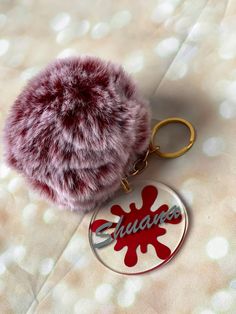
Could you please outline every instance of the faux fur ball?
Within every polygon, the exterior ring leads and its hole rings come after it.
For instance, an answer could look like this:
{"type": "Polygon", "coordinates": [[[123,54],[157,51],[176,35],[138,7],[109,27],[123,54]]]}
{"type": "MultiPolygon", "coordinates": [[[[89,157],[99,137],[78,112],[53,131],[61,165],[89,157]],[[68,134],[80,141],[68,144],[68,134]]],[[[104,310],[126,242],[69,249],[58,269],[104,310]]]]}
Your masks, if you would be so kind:
{"type": "Polygon", "coordinates": [[[90,210],[108,198],[119,188],[122,177],[129,171],[140,154],[144,153],[149,144],[150,126],[149,106],[138,94],[133,82],[120,66],[92,57],[75,57],[55,60],[32,79],[28,83],[16,100],[7,119],[4,131],[5,152],[7,163],[24,175],[34,188],[59,205],[74,210],[90,210]]]}

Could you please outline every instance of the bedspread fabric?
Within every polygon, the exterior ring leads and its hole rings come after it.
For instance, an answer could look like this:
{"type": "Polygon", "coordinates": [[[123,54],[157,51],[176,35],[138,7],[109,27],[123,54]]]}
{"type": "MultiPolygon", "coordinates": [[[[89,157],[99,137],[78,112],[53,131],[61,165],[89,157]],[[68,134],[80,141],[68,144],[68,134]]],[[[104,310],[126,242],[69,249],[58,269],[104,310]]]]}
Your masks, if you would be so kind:
{"type": "MultiPolygon", "coordinates": [[[[236,143],[236,0],[122,0],[118,1],[98,0],[63,1],[59,0],[0,0],[0,126],[2,130],[9,108],[28,80],[53,59],[79,55],[92,55],[119,63],[132,75],[143,95],[151,104],[153,121],[175,116],[190,120],[197,132],[197,140],[191,150],[179,158],[170,160],[151,157],[148,168],[138,178],[162,181],[173,188],[184,200],[190,217],[190,224],[186,241],[177,256],[166,266],[143,275],[131,276],[120,275],[104,267],[94,256],[88,242],[88,228],[92,213],[83,214],[60,210],[37,194],[27,185],[23,177],[4,164],[2,139],[0,143],[0,314],[38,313],[43,314],[119,314],[123,313],[134,314],[144,313],[149,314],[236,314],[236,143]]],[[[174,150],[186,137],[184,130],[170,128],[160,136],[161,144],[174,150]]]]}

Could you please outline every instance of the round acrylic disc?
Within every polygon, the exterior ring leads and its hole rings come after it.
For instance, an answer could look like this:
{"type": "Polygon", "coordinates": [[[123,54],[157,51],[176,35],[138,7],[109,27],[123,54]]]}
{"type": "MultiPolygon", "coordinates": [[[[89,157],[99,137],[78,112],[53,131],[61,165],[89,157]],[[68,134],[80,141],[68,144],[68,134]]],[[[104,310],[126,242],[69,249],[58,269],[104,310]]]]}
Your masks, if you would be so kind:
{"type": "Polygon", "coordinates": [[[89,228],[89,239],[91,247],[95,255],[103,265],[116,272],[123,274],[138,274],[147,272],[160,267],[170,261],[178,251],[185,237],[188,225],[188,218],[186,209],[183,203],[176,193],[167,186],[161,183],[153,181],[136,181],[132,186],[132,191],[128,193],[121,191],[108,203],[95,211],[92,217],[89,228]]]}

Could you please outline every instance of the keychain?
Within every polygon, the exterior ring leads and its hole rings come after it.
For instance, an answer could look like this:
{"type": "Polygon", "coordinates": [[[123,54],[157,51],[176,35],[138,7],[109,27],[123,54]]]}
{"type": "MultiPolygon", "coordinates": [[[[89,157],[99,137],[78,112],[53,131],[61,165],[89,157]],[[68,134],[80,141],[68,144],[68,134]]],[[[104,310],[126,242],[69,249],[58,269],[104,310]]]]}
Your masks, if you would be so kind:
{"type": "MultiPolygon", "coordinates": [[[[183,203],[174,191],[164,184],[154,181],[139,181],[131,187],[128,176],[122,179],[121,184],[124,191],[120,193],[117,197],[107,204],[105,208],[98,208],[93,215],[89,227],[89,237],[90,245],[95,255],[102,264],[112,270],[118,273],[131,275],[144,273],[160,267],[170,261],[178,251],[185,237],[188,226],[188,217],[186,209],[183,203]]],[[[149,147],[143,158],[137,160],[134,164],[133,171],[128,175],[131,177],[135,176],[144,170],[148,164],[148,158],[150,154],[155,154],[160,157],[165,158],[176,158],[182,155],[191,148],[195,140],[195,131],[192,125],[186,120],[179,118],[169,118],[157,123],[153,128],[149,147]],[[190,137],[188,145],[177,151],[172,153],[162,152],[159,146],[155,146],[154,139],[159,129],[163,126],[171,123],[180,123],[185,125],[189,129],[190,137]]]]}
{"type": "Polygon", "coordinates": [[[180,118],[169,118],[155,125],[151,135],[150,124],[151,116],[149,104],[140,94],[135,83],[121,66],[92,56],[86,57],[72,57],[53,61],[30,80],[15,101],[11,108],[4,127],[4,155],[6,163],[22,175],[32,188],[59,207],[78,212],[95,210],[89,229],[89,240],[94,253],[103,264],[116,272],[129,274],[142,273],[158,267],[170,260],[175,255],[183,240],[188,226],[187,211],[179,198],[169,187],[155,181],[130,183],[129,178],[135,176],[147,167],[149,154],[156,154],[167,159],[180,156],[192,146],[195,139],[194,129],[190,123],[180,118]],[[174,153],[163,153],[159,147],[154,145],[154,138],[160,127],[173,122],[186,125],[190,131],[189,145],[174,153]],[[126,193],[119,191],[121,184],[126,193]]]}

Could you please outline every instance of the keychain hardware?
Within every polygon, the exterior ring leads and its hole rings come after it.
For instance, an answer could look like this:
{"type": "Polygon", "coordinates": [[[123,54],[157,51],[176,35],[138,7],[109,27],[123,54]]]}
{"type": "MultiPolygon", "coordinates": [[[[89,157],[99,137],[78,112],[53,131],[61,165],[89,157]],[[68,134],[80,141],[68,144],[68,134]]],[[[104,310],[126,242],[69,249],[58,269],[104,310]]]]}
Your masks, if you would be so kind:
{"type": "Polygon", "coordinates": [[[176,158],[181,156],[189,150],[192,146],[196,139],[196,133],[194,128],[190,122],[182,118],[175,117],[171,117],[163,120],[159,122],[153,127],[149,147],[143,158],[139,158],[134,164],[132,172],[121,180],[121,185],[125,192],[127,193],[132,190],[128,181],[128,177],[135,176],[143,171],[149,165],[147,160],[149,156],[154,153],[158,156],[164,158],[173,159],[171,158],[176,158]],[[190,133],[189,144],[175,152],[162,152],[159,146],[154,144],[154,141],[159,129],[171,123],[176,123],[185,125],[188,129],[190,133]]]}

